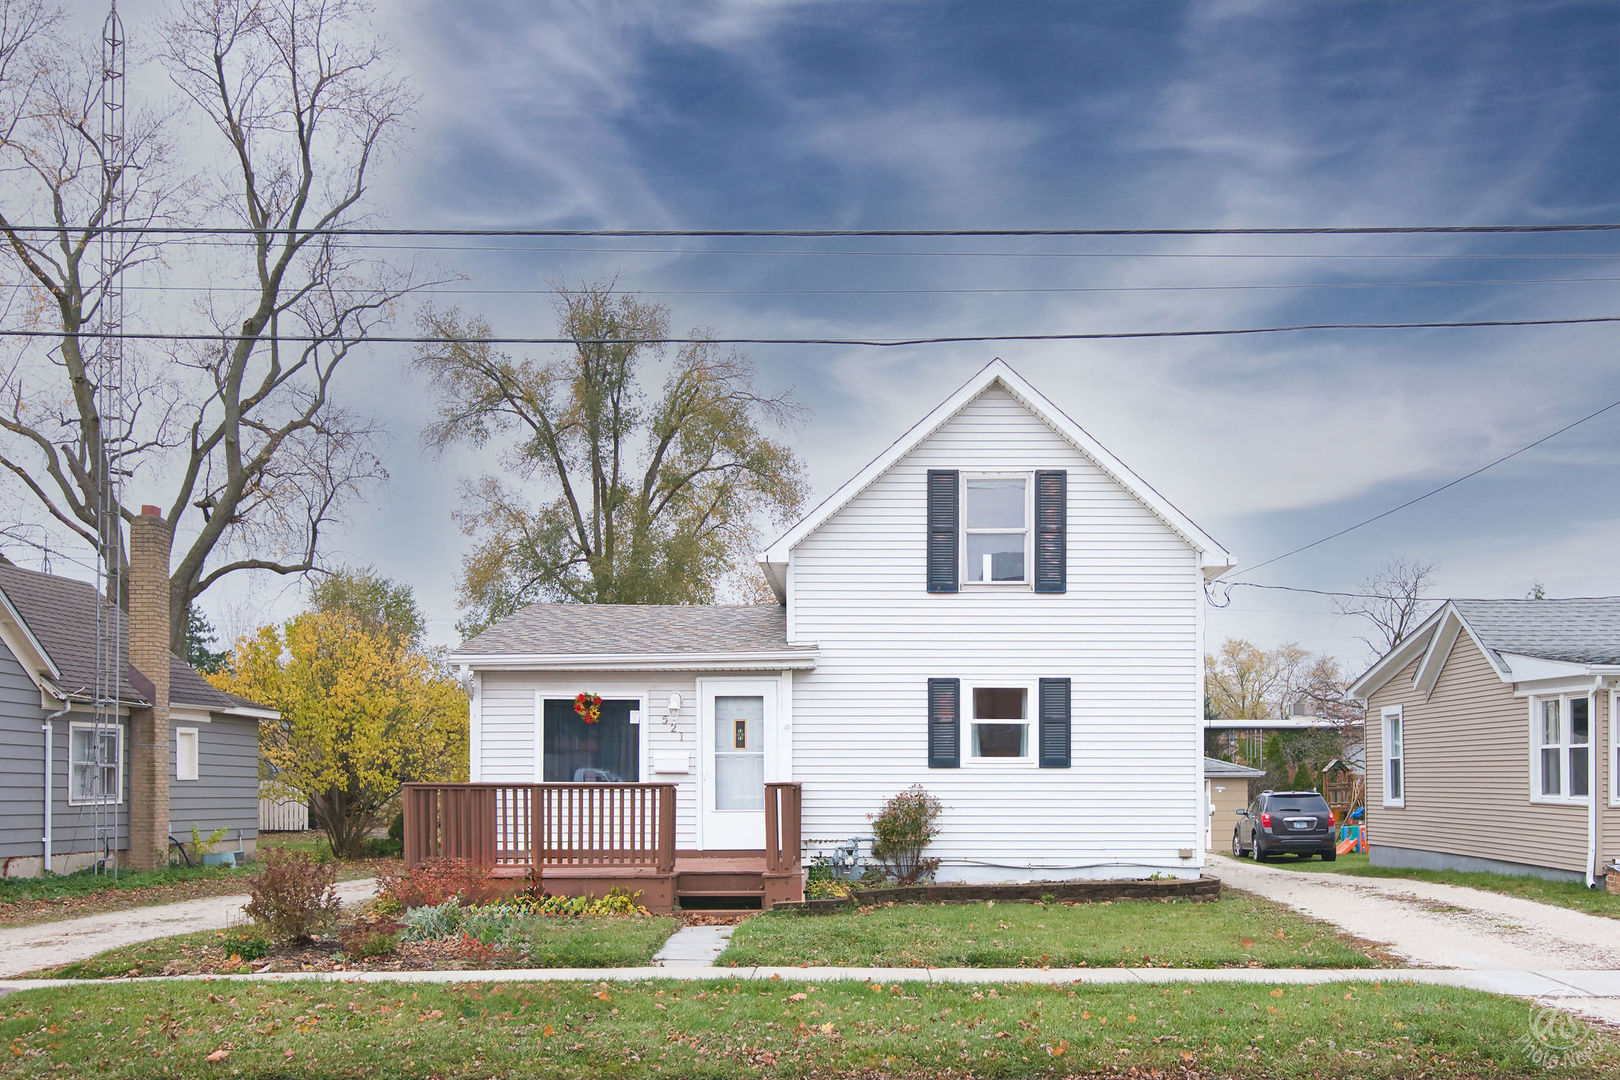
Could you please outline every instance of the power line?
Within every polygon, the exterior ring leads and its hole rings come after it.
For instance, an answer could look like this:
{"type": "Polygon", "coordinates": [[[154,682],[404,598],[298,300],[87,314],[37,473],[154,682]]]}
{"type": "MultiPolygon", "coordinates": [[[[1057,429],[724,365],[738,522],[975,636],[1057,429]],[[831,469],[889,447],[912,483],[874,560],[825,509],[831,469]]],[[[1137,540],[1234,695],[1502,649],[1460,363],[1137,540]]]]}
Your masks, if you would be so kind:
{"type": "MultiPolygon", "coordinates": [[[[1620,223],[1555,223],[1541,224],[1378,226],[1254,226],[1163,228],[843,229],[643,229],[382,227],[342,226],[319,228],[186,225],[106,225],[96,231],[164,235],[273,235],[404,237],[627,238],[1015,238],[1260,236],[1481,234],[1492,235],[1590,233],[1620,232],[1620,223]]],[[[83,232],[88,227],[52,225],[11,225],[13,232],[83,232]]]]}
{"type": "MultiPolygon", "coordinates": [[[[1251,574],[1264,567],[1320,545],[1383,519],[1458,485],[1612,410],[1620,407],[1620,400],[1616,400],[1560,428],[1467,473],[1389,509],[1325,536],[1263,561],[1244,571],[1251,574]]],[[[1235,581],[1228,585],[1254,585],[1249,582],[1235,581]]]]}
{"type": "MultiPolygon", "coordinates": [[[[367,335],[353,340],[377,344],[596,345],[818,345],[885,348],[941,344],[1211,337],[1274,334],[1316,331],[1523,327],[1603,324],[1620,322],[1620,315],[1544,319],[1443,321],[1396,323],[1330,323],[1221,329],[959,335],[885,339],[865,338],[773,337],[670,337],[579,339],[568,337],[430,337],[410,335],[367,335]]],[[[267,337],[286,344],[318,344],[336,339],[311,335],[256,335],[227,332],[211,333],[187,333],[126,331],[116,335],[80,330],[77,337],[131,340],[194,342],[230,342],[267,337]]],[[[31,338],[54,338],[63,336],[62,331],[0,329],[0,337],[31,338]]]]}
{"type": "MultiPolygon", "coordinates": [[[[908,288],[770,289],[622,289],[615,292],[626,295],[663,296],[753,296],[1053,294],[1283,290],[1300,289],[1450,287],[1603,283],[1620,282],[1620,276],[1562,278],[1472,279],[1415,280],[1364,282],[1317,282],[1135,286],[908,288]]],[[[414,295],[550,295],[554,296],[583,295],[586,290],[543,288],[426,288],[412,291],[414,295]]],[[[260,293],[257,286],[165,285],[125,285],[124,291],[217,293],[221,292],[260,293]]],[[[27,290],[39,288],[30,282],[0,283],[0,289],[27,290]]],[[[358,288],[332,290],[339,293],[368,293],[373,290],[358,288]]]]}

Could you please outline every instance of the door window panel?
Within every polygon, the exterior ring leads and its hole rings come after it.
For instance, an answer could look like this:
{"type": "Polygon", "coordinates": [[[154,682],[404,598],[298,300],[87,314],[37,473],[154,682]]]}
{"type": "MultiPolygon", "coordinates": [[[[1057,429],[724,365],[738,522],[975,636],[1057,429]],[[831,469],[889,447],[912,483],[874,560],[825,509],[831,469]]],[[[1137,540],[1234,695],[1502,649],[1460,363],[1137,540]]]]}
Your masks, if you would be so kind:
{"type": "Polygon", "coordinates": [[[759,811],[764,809],[764,698],[757,695],[716,696],[714,707],[714,743],[715,809],[721,811],[759,811]]]}

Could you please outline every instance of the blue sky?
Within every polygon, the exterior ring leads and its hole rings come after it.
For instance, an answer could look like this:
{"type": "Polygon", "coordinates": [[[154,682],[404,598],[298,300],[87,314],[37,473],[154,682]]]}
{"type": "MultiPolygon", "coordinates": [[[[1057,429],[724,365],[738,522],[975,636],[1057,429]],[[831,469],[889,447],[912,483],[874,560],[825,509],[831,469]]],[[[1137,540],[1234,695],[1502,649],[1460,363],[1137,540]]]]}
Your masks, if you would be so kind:
{"type": "MultiPolygon", "coordinates": [[[[1620,6],[1598,3],[1382,2],[623,3],[394,0],[378,13],[423,98],[409,142],[374,191],[379,219],[397,225],[639,227],[1020,227],[1424,224],[1620,220],[1620,6]]],[[[1375,512],[1496,457],[1620,396],[1616,330],[1596,327],[1307,334],[1259,338],[950,346],[887,351],[779,347],[752,350],[766,386],[792,386],[814,413],[798,438],[818,497],[829,492],[983,362],[1000,354],[1250,565],[1375,512]]],[[[1620,281],[1620,265],[1620,236],[1045,240],[472,242],[428,256],[464,278],[452,299],[513,336],[553,330],[551,297],[516,291],[617,273],[622,287],[660,292],[676,327],[709,326],[722,335],[839,336],[1165,329],[1313,322],[1533,318],[1620,313],[1620,281]]],[[[1518,596],[1537,578],[1555,595],[1616,594],[1614,544],[1620,533],[1620,409],[1506,466],[1360,532],[1256,573],[1259,582],[1347,589],[1392,555],[1435,561],[1442,592],[1518,596]]],[[[414,583],[440,639],[453,638],[453,583],[464,539],[450,522],[457,479],[486,465],[463,453],[430,462],[419,451],[422,389],[399,376],[403,352],[379,347],[350,370],[349,398],[389,424],[392,482],[340,537],[343,555],[414,583]]],[[[1363,650],[1322,598],[1244,592],[1210,619],[1211,645],[1229,633],[1329,650],[1357,665],[1363,650]]],[[[226,628],[292,602],[279,583],[263,582],[204,602],[226,628]]],[[[138,46],[142,8],[128,16],[138,46]]]]}

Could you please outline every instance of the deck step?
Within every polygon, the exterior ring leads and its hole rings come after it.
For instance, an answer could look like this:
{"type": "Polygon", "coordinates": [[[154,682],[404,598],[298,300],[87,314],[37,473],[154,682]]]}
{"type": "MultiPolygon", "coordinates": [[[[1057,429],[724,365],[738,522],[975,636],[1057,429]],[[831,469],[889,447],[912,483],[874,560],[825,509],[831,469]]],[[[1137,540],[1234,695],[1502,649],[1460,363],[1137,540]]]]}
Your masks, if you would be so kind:
{"type": "Polygon", "coordinates": [[[681,898],[734,897],[762,897],[765,891],[763,886],[754,888],[737,889],[733,888],[723,889],[681,889],[677,891],[677,896],[681,898]]]}

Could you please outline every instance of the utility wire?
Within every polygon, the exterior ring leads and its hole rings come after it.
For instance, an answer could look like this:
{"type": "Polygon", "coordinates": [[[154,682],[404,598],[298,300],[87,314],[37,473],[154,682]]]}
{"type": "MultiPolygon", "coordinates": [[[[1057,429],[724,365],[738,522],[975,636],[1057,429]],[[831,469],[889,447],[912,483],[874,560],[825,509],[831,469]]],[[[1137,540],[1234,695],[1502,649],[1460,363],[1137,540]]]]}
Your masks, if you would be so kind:
{"type": "MultiPolygon", "coordinates": [[[[106,225],[95,231],[152,235],[273,235],[407,237],[624,238],[978,238],[1264,236],[1601,233],[1620,232],[1620,223],[1554,223],[1550,224],[1374,226],[1128,228],[932,229],[590,229],[568,228],[429,228],[340,226],[316,228],[187,225],[106,225]]],[[[11,225],[11,231],[37,233],[89,231],[87,226],[11,225]]]]}
{"type": "MultiPolygon", "coordinates": [[[[1450,287],[1603,283],[1620,282],[1620,276],[1564,278],[1462,279],[1355,282],[1320,282],[1135,286],[911,288],[831,289],[618,289],[614,292],[626,295],[669,296],[731,295],[750,296],[1052,294],[1273,290],[1300,289],[1450,287]]],[[[543,295],[560,296],[583,295],[589,290],[544,288],[522,288],[504,289],[451,287],[413,290],[413,295],[543,295]]],[[[261,288],[249,285],[162,285],[122,285],[123,291],[178,292],[222,292],[259,293],[261,288]]],[[[0,289],[31,290],[40,287],[30,282],[0,283],[0,289]]],[[[361,288],[337,288],[337,293],[369,293],[373,290],[361,288]]]]}
{"type": "MultiPolygon", "coordinates": [[[[1275,334],[1316,331],[1520,327],[1620,323],[1620,314],[1574,318],[1447,321],[1396,323],[1328,323],[1243,328],[1106,332],[951,335],[894,339],[791,337],[669,337],[577,339],[570,337],[432,337],[412,335],[361,335],[351,340],[383,344],[594,345],[817,345],[886,348],[942,344],[1035,341],[1065,341],[1208,337],[1275,334]]],[[[287,344],[318,344],[338,339],[338,335],[326,336],[195,332],[191,333],[128,331],[113,333],[86,330],[76,333],[81,338],[161,341],[228,342],[268,338],[287,344]]],[[[61,331],[2,329],[0,337],[53,338],[64,336],[61,331]]]]}
{"type": "MultiPolygon", "coordinates": [[[[1469,472],[1389,509],[1325,536],[1268,559],[1244,571],[1250,575],[1262,568],[1367,526],[1441,493],[1512,459],[1620,406],[1620,400],[1616,400],[1560,428],[1469,472]]],[[[1246,581],[1234,581],[1226,584],[1230,586],[1254,584],[1246,581]]]]}

